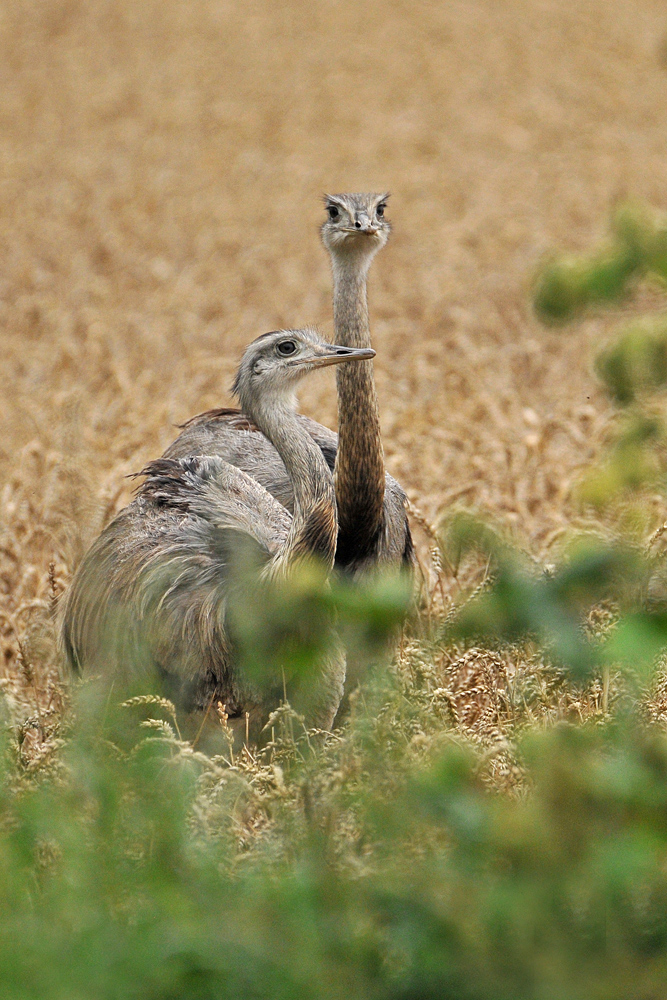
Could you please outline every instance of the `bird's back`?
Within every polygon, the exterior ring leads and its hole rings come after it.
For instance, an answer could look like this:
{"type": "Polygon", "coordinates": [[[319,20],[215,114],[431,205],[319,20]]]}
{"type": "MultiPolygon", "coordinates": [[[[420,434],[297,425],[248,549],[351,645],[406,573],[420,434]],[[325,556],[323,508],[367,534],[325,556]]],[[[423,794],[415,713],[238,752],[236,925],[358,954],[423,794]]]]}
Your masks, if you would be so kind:
{"type": "MultiPolygon", "coordinates": [[[[179,459],[160,459],[143,469],[146,478],[134,500],[104,530],[80,564],[65,599],[61,632],[62,649],[71,668],[78,673],[95,671],[134,680],[159,676],[164,690],[186,711],[206,710],[213,701],[223,703],[232,718],[250,710],[259,722],[282,698],[285,678],[281,672],[272,687],[265,679],[261,690],[240,671],[227,617],[228,601],[236,570],[266,563],[288,537],[292,519],[288,511],[244,472],[215,456],[186,457],[179,459]]],[[[319,663],[312,687],[287,692],[312,726],[330,729],[343,693],[346,666],[343,652],[335,644],[319,663]]]]}
{"type": "Polygon", "coordinates": [[[266,561],[287,537],[291,521],[290,514],[245,473],[214,456],[158,461],[145,468],[146,479],[135,499],[107,526],[86,555],[76,573],[65,599],[62,630],[63,649],[72,669],[125,671],[132,676],[157,672],[168,678],[180,703],[190,710],[203,707],[213,691],[231,714],[256,696],[232,669],[233,656],[225,620],[231,568],[243,545],[253,559],[266,561]]]}
{"type": "MultiPolygon", "coordinates": [[[[278,452],[256,426],[239,410],[226,408],[208,411],[193,418],[182,426],[181,433],[164,453],[164,457],[174,459],[190,455],[206,455],[217,456],[246,473],[291,513],[294,507],[293,488],[278,452]]],[[[413,568],[414,553],[407,515],[407,497],[398,482],[387,474],[385,480],[383,521],[375,537],[362,541],[357,534],[349,538],[339,537],[336,559],[337,567],[353,573],[381,564],[398,567],[413,568]]],[[[297,417],[320,448],[329,467],[333,472],[339,440],[335,432],[302,414],[297,417]]]]}

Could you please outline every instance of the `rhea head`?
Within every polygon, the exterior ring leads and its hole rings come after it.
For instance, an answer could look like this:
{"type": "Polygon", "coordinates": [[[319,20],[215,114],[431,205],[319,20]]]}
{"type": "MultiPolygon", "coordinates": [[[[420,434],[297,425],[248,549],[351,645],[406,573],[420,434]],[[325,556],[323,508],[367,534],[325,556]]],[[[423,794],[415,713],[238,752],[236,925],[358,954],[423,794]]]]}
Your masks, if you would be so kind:
{"type": "Polygon", "coordinates": [[[386,244],[391,228],[385,217],[385,212],[388,193],[349,193],[334,195],[326,195],[324,199],[327,217],[321,228],[321,233],[324,246],[336,259],[367,257],[369,262],[378,250],[386,244]]]}
{"type": "Polygon", "coordinates": [[[274,407],[294,406],[294,394],[299,382],[311,371],[327,366],[353,361],[366,360],[375,356],[375,350],[364,348],[352,348],[325,343],[313,328],[273,331],[262,335],[252,342],[245,351],[232,388],[233,392],[238,398],[244,413],[252,419],[261,419],[261,412],[274,407]]]}

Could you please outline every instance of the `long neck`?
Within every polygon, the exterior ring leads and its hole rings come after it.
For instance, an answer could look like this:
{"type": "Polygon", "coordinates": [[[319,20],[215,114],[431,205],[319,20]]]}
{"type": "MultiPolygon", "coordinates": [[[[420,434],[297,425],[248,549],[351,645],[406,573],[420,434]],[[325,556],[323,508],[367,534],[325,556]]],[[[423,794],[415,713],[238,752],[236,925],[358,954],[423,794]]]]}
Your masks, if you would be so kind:
{"type": "MultiPolygon", "coordinates": [[[[372,360],[337,367],[338,416],[338,448],[335,466],[335,485],[339,521],[338,560],[344,563],[350,560],[353,551],[359,552],[370,551],[382,522],[385,484],[385,477],[378,405],[374,381],[372,360]]],[[[343,261],[333,258],[335,343],[351,347],[371,347],[366,288],[367,261],[351,259],[343,261]]]]}
{"type": "Polygon", "coordinates": [[[295,563],[305,558],[316,558],[329,567],[333,566],[336,548],[338,526],[333,478],[320,449],[300,424],[293,410],[287,406],[278,404],[253,415],[255,422],[278,451],[286,468],[293,487],[294,499],[294,513],[288,537],[271,561],[269,571],[271,575],[282,572],[295,563]]]}

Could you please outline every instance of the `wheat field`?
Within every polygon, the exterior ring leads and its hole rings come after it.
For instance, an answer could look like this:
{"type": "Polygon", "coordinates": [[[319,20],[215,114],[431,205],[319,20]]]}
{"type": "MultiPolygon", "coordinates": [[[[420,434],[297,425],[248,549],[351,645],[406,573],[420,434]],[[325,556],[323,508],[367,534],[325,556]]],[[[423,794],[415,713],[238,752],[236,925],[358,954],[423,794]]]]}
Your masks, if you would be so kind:
{"type": "MultiPolygon", "coordinates": [[[[542,328],[529,309],[530,282],[536,266],[550,249],[581,249],[603,235],[611,206],[627,195],[664,207],[667,152],[667,16],[659,0],[453,0],[446,4],[384,0],[241,5],[225,0],[11,0],[0,7],[0,319],[5,389],[0,400],[0,627],[6,688],[11,685],[33,612],[56,599],[97,530],[131,497],[127,477],[165,449],[180,422],[209,407],[228,404],[231,375],[244,344],[267,329],[312,323],[331,335],[331,279],[318,235],[323,191],[389,190],[393,236],[370,273],[370,305],[387,465],[430,521],[454,503],[476,506],[515,530],[534,552],[543,554],[577,514],[570,497],[577,475],[601,448],[610,414],[590,362],[614,321],[596,316],[566,332],[542,328]]],[[[335,427],[333,376],[323,372],[303,389],[302,410],[335,427]]]]}

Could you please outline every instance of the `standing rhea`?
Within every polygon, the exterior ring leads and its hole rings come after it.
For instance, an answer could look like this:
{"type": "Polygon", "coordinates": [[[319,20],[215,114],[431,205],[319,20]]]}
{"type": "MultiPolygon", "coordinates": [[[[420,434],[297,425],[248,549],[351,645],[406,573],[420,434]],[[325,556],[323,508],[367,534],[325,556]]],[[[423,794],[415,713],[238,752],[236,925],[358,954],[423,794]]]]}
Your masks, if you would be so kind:
{"type": "MultiPolygon", "coordinates": [[[[335,486],[339,523],[335,565],[353,574],[379,564],[412,567],[413,549],[406,511],[406,496],[397,482],[384,471],[377,398],[370,360],[355,366],[343,366],[337,373],[339,435],[302,415],[298,420],[322,451],[330,469],[335,469],[335,486]]],[[[376,252],[385,245],[391,228],[384,216],[387,194],[344,194],[325,197],[327,217],[321,231],[323,242],[331,258],[334,286],[334,339],[343,346],[370,350],[371,344],[366,288],[368,271],[376,252]]],[[[165,457],[175,458],[190,454],[218,455],[248,474],[291,511],[295,501],[291,480],[281,457],[249,413],[225,409],[206,412],[187,423],[178,439],[165,451],[165,457]]]]}
{"type": "MultiPolygon", "coordinates": [[[[65,601],[62,632],[63,649],[73,670],[147,668],[160,672],[182,705],[189,709],[205,708],[213,698],[223,702],[232,717],[253,709],[261,698],[238,668],[226,623],[232,564],[240,548],[251,548],[262,564],[261,579],[284,575],[297,561],[315,557],[329,570],[334,562],[337,533],[337,515],[332,475],[320,451],[294,410],[294,391],[300,380],[314,368],[373,357],[374,351],[326,344],[310,329],[273,332],[260,337],[247,348],[232,387],[248,417],[275,447],[289,475],[294,499],[292,515],[252,477],[218,457],[163,458],[148,465],[143,473],[147,477],[135,500],[119,514],[94,543],[76,573],[65,601]]],[[[343,657],[335,653],[323,667],[321,683],[308,720],[313,725],[330,728],[342,694],[345,669],[343,657]]]]}

